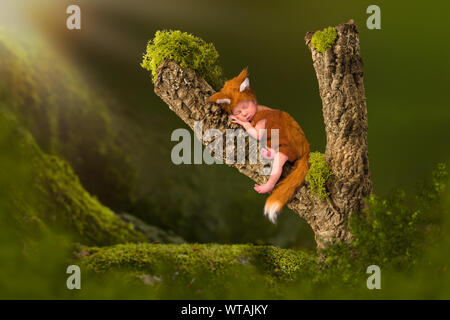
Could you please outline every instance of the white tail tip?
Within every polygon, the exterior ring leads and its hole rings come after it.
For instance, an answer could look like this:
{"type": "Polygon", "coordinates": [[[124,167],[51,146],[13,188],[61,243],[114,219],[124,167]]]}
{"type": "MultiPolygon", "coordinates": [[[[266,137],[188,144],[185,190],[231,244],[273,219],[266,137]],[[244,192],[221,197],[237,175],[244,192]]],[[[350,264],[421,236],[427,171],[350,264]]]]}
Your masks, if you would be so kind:
{"type": "Polygon", "coordinates": [[[272,223],[276,224],[277,216],[278,213],[280,209],[280,203],[278,202],[274,202],[269,204],[267,202],[264,208],[264,213],[272,223]]]}

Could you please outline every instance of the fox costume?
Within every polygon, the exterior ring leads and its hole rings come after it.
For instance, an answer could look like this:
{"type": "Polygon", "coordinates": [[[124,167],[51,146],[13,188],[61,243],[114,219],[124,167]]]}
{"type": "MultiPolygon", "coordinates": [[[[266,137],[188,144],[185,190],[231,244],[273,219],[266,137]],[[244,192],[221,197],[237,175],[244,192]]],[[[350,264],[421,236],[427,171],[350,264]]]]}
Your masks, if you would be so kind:
{"type": "MultiPolygon", "coordinates": [[[[218,103],[228,114],[232,113],[234,108],[238,106],[240,102],[253,101],[256,106],[256,112],[253,116],[249,125],[244,122],[250,120],[251,116],[246,118],[245,121],[236,121],[245,127],[248,132],[259,127],[262,120],[265,121],[265,127],[267,134],[267,144],[269,150],[273,150],[271,145],[271,129],[279,129],[279,142],[278,146],[273,146],[274,148],[278,147],[278,152],[288,161],[293,163],[293,167],[289,174],[278,184],[266,201],[264,209],[264,213],[274,224],[278,214],[284,206],[292,197],[298,187],[302,185],[309,167],[308,161],[310,150],[309,145],[304,133],[298,123],[287,113],[283,111],[258,105],[255,92],[250,87],[247,68],[245,68],[238,76],[227,81],[222,89],[210,97],[208,101],[218,103]]],[[[261,136],[256,135],[257,140],[261,136]]]]}

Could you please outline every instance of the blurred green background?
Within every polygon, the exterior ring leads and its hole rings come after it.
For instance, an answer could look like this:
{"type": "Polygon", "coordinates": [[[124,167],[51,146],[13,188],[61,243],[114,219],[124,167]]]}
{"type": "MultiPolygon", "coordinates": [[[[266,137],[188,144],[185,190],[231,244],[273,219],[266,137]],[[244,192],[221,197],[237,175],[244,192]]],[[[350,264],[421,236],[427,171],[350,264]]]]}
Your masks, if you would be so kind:
{"type": "Polygon", "coordinates": [[[84,187],[102,203],[118,213],[126,212],[166,231],[170,230],[189,242],[274,244],[282,247],[311,249],[315,247],[312,232],[305,222],[290,210],[284,209],[275,227],[262,214],[265,198],[254,191],[252,181],[224,165],[173,165],[170,160],[171,149],[176,143],[169,140],[173,130],[187,127],[154,93],[149,73],[139,66],[147,44],[157,30],[176,29],[191,33],[215,44],[226,79],[233,77],[248,64],[252,84],[261,104],[287,111],[300,123],[313,150],[324,152],[326,141],[318,86],[310,54],[304,42],[305,33],[354,19],[359,28],[369,123],[369,150],[370,168],[375,194],[387,195],[394,186],[410,190],[419,181],[427,177],[437,162],[450,163],[450,105],[447,93],[450,49],[447,20],[450,5],[442,1],[424,3],[403,1],[235,1],[157,1],[79,0],[75,2],[62,0],[23,1],[3,0],[0,4],[0,103],[15,114],[18,119],[32,134],[43,151],[67,159],[84,187]],[[81,7],[82,30],[66,29],[66,8],[73,3],[81,7]],[[368,30],[366,7],[376,3],[381,9],[381,30],[368,30]]]}
{"type": "MultiPolygon", "coordinates": [[[[326,142],[318,87],[310,55],[303,39],[306,32],[345,22],[352,18],[359,25],[361,52],[364,61],[365,83],[369,123],[369,145],[370,167],[375,193],[383,195],[396,186],[408,188],[428,174],[437,162],[448,162],[450,157],[449,138],[450,108],[445,88],[450,67],[446,62],[450,50],[446,36],[446,10],[443,2],[437,7],[425,9],[421,3],[377,1],[381,9],[381,30],[368,30],[366,25],[368,1],[319,1],[315,2],[297,1],[222,1],[218,2],[202,1],[77,1],[82,13],[82,30],[71,31],[64,26],[68,15],[64,12],[71,1],[7,1],[2,1],[1,22],[18,33],[47,41],[53,54],[63,59],[70,69],[79,72],[86,86],[107,99],[105,109],[112,121],[111,129],[119,141],[119,150],[125,150],[135,172],[132,183],[129,172],[120,171],[121,187],[104,173],[100,164],[78,173],[85,188],[114,210],[135,213],[151,223],[172,229],[189,240],[228,242],[256,240],[286,246],[298,245],[313,246],[311,231],[288,208],[280,217],[280,225],[276,228],[263,219],[262,212],[265,197],[254,193],[251,181],[225,166],[191,165],[174,166],[169,160],[171,148],[176,144],[170,141],[170,134],[174,129],[187,126],[154,94],[149,74],[139,66],[147,41],[153,37],[156,30],[177,29],[194,34],[215,45],[220,54],[220,63],[227,78],[234,77],[244,66],[249,65],[252,84],[262,104],[287,111],[301,124],[314,151],[324,151],[326,142]],[[257,236],[240,231],[262,230],[257,236]]],[[[89,140],[80,129],[77,133],[83,141],[89,140]]],[[[66,158],[73,164],[76,154],[66,158]]],[[[113,166],[119,169],[119,158],[113,166]]],[[[65,80],[56,78],[55,83],[65,80]]]]}

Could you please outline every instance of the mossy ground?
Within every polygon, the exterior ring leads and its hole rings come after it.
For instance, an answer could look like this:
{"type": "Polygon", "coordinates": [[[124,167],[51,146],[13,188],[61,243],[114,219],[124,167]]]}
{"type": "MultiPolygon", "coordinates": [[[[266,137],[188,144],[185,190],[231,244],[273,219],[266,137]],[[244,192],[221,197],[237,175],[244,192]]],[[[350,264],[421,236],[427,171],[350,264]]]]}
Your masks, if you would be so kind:
{"type": "Polygon", "coordinates": [[[180,245],[168,244],[120,244],[113,246],[101,248],[97,247],[79,247],[77,251],[81,258],[80,262],[86,270],[101,274],[106,272],[117,271],[124,271],[128,279],[142,281],[148,280],[157,286],[161,290],[168,285],[175,286],[192,286],[189,291],[201,290],[200,296],[204,293],[220,296],[227,290],[227,283],[233,285],[237,281],[244,281],[248,286],[257,284],[264,288],[266,293],[279,294],[279,285],[291,282],[312,272],[316,267],[316,260],[315,255],[299,251],[269,246],[257,246],[250,244],[229,245],[209,244],[184,244],[180,245]]]}

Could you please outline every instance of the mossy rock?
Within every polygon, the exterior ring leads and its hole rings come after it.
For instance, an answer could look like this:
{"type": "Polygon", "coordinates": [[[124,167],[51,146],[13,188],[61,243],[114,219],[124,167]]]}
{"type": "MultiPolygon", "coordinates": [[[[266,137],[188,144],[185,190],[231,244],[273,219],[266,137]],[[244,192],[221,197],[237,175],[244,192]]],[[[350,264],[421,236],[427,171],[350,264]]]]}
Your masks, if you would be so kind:
{"type": "Polygon", "coordinates": [[[106,245],[129,242],[144,242],[148,240],[144,234],[135,230],[131,224],[123,221],[113,212],[108,208],[104,206],[84,189],[68,163],[55,156],[48,155],[42,152],[30,134],[18,124],[14,117],[4,111],[0,111],[0,145],[2,152],[7,152],[2,157],[2,162],[8,164],[9,172],[3,172],[0,176],[2,187],[2,198],[8,200],[17,219],[30,230],[30,226],[36,226],[41,229],[48,227],[54,230],[58,229],[75,234],[78,240],[84,243],[94,245],[106,245]]]}
{"type": "Polygon", "coordinates": [[[240,281],[255,285],[257,283],[262,284],[265,288],[276,292],[278,284],[286,284],[313,272],[317,265],[315,255],[300,251],[269,246],[258,246],[250,244],[223,245],[217,244],[184,244],[180,245],[168,244],[122,244],[106,247],[79,247],[77,255],[80,259],[76,262],[85,270],[99,274],[122,271],[130,278],[138,278],[144,281],[143,277],[147,279],[172,285],[176,283],[182,287],[191,286],[194,278],[197,287],[211,292],[224,290],[228,283],[233,284],[240,281]]]}

